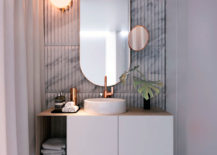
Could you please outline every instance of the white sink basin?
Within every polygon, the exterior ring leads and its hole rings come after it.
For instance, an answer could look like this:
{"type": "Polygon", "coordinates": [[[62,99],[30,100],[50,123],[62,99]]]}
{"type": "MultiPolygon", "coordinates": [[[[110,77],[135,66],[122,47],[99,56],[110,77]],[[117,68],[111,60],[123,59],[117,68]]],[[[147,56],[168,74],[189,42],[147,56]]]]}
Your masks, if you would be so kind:
{"type": "Polygon", "coordinates": [[[115,114],[120,114],[126,112],[126,101],[124,99],[112,98],[91,98],[93,99],[88,99],[84,100],[84,111],[89,113],[96,114],[108,114],[106,115],[115,114]]]}

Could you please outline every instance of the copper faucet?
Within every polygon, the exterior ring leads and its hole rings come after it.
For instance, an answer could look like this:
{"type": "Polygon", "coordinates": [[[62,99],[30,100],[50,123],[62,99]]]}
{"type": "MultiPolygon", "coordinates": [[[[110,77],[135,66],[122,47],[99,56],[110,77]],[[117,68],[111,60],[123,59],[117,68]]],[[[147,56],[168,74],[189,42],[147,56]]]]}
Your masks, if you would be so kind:
{"type": "Polygon", "coordinates": [[[111,92],[108,92],[107,87],[107,76],[105,76],[104,83],[104,94],[103,92],[104,98],[108,98],[106,97],[111,96],[114,94],[114,90],[112,86],[111,88],[111,92]]]}

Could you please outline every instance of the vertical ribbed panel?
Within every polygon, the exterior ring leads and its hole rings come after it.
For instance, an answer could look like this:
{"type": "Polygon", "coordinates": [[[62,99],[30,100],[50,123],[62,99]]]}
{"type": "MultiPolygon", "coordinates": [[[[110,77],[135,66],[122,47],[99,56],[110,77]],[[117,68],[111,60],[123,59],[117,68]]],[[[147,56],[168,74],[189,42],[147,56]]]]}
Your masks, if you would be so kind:
{"type": "Polygon", "coordinates": [[[51,4],[50,0],[44,0],[44,18],[45,46],[58,46],[56,45],[64,46],[68,46],[79,45],[79,1],[77,0],[73,0],[73,4],[71,8],[70,8],[64,12],[61,11],[57,8],[51,4]]]}
{"type": "MultiPolygon", "coordinates": [[[[78,90],[78,98],[80,103],[87,98],[99,97],[99,93],[103,92],[103,87],[96,86],[87,80],[82,73],[80,69],[79,58],[79,1],[75,0],[73,2],[73,7],[66,11],[62,12],[50,4],[50,0],[44,0],[44,8],[45,48],[44,53],[45,71],[46,101],[47,107],[52,107],[53,105],[56,94],[61,91],[65,93],[67,98],[69,98],[69,91],[71,87],[76,87],[78,90]]],[[[166,48],[165,43],[165,0],[131,0],[131,26],[140,25],[145,25],[150,33],[150,40],[148,46],[143,51],[137,52],[131,52],[131,66],[140,65],[140,71],[144,73],[149,80],[160,80],[165,83],[165,52],[166,48]]],[[[128,107],[143,107],[143,99],[133,87],[133,76],[138,76],[138,73],[134,73],[134,75],[130,75],[125,85],[119,83],[115,87],[115,92],[114,97],[126,99],[128,107]]],[[[157,107],[165,109],[165,86],[161,89],[161,93],[151,101],[153,107],[157,107]]]]}
{"type": "MultiPolygon", "coordinates": [[[[166,108],[165,85],[166,87],[165,78],[166,74],[165,69],[166,55],[165,33],[166,35],[165,28],[166,21],[165,8],[165,0],[131,0],[131,27],[134,27],[136,25],[144,25],[148,30],[150,34],[150,39],[147,47],[143,50],[139,52],[132,52],[131,54],[132,66],[138,65],[140,66],[139,70],[145,74],[147,79],[156,81],[160,80],[164,83],[164,87],[161,89],[161,93],[156,97],[151,100],[152,106],[157,107],[164,109],[166,108]]],[[[138,74],[133,75],[138,77],[138,74]]]]}

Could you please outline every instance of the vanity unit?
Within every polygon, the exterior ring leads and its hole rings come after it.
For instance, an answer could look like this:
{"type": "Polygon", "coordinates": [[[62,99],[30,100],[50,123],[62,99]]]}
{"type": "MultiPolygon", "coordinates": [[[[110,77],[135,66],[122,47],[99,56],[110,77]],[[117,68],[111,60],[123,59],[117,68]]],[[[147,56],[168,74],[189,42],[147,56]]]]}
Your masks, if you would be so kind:
{"type": "Polygon", "coordinates": [[[169,113],[158,110],[145,111],[141,109],[130,109],[125,113],[117,115],[106,115],[92,114],[86,113],[82,108],[78,113],[72,114],[55,114],[51,113],[52,109],[43,112],[38,115],[37,122],[37,155],[41,154],[40,153],[40,147],[42,143],[49,135],[50,118],[55,117],[64,117],[66,120],[67,150],[67,155],[173,155],[173,116],[169,113]]]}
{"type": "MultiPolygon", "coordinates": [[[[160,54],[163,58],[155,58],[158,62],[152,59],[157,53],[161,53],[160,45],[154,42],[165,42],[156,40],[159,34],[162,39],[162,33],[155,30],[165,29],[156,27],[156,20],[162,21],[163,18],[157,14],[157,18],[148,17],[156,14],[155,8],[161,8],[157,2],[152,4],[153,9],[150,9],[149,2],[135,2],[128,0],[80,0],[79,15],[80,18],[75,20],[80,21],[79,36],[80,40],[78,45],[79,53],[73,60],[79,58],[81,71],[88,81],[95,85],[94,89],[87,90],[82,88],[79,91],[84,94],[92,94],[94,95],[82,97],[80,105],[84,105],[84,109],[82,109],[77,113],[72,114],[62,113],[51,113],[52,109],[40,113],[37,118],[36,149],[36,155],[40,155],[40,149],[42,144],[46,139],[54,137],[67,137],[67,155],[173,155],[173,116],[166,112],[159,110],[151,110],[147,111],[140,109],[128,109],[126,113],[126,102],[129,103],[136,103],[141,106],[143,99],[139,101],[129,96],[130,100],[126,101],[127,95],[133,93],[133,96],[137,95],[135,90],[132,85],[126,85],[124,89],[117,87],[115,96],[113,86],[127,78],[129,73],[138,68],[138,66],[129,66],[134,64],[141,65],[136,74],[142,75],[142,78],[137,76],[130,79],[128,84],[132,84],[134,80],[134,87],[140,87],[139,91],[143,98],[152,97],[160,92],[156,86],[161,87],[161,83],[155,83],[165,79],[164,72],[159,73],[160,67],[164,71],[164,54],[160,54]],[[98,91],[94,92],[95,88],[100,88],[97,86],[105,86],[103,96],[108,99],[98,98],[91,99],[97,96],[98,91]],[[135,16],[135,12],[141,12],[141,3],[145,8],[147,5],[147,13],[141,13],[143,16],[135,16]],[[136,24],[144,23],[149,26],[149,30],[142,25],[137,26],[130,31],[130,28],[136,24]],[[133,54],[134,58],[131,58],[131,50],[144,52],[141,54],[133,54]],[[151,43],[147,50],[143,50],[148,43],[150,38],[151,43]],[[156,68],[152,63],[159,64],[156,68]],[[143,75],[143,73],[151,73],[150,75],[143,75]],[[111,92],[106,88],[111,86],[111,92]],[[131,62],[136,59],[139,63],[131,62]],[[148,62],[150,57],[150,64],[142,62],[148,62]],[[151,31],[151,35],[149,37],[149,31],[151,31]],[[137,22],[133,19],[134,15],[137,22]],[[144,21],[151,22],[146,24],[144,21]],[[126,95],[118,95],[120,94],[128,94],[126,95]],[[147,76],[147,82],[145,77],[147,76]]],[[[153,100],[153,102],[165,101],[164,98],[153,100]]],[[[68,12],[61,13],[61,17],[67,17],[68,12]]],[[[70,64],[72,60],[64,57],[64,64],[67,60],[70,64]]],[[[68,83],[68,85],[76,85],[76,79],[73,83],[68,83]]],[[[81,82],[83,77],[75,76],[81,82]]],[[[54,75],[47,79],[53,79],[54,75]]],[[[75,44],[73,41],[70,46],[75,44]]],[[[63,65],[58,69],[67,65],[63,65]]],[[[66,89],[61,87],[65,91],[66,89]]]]}

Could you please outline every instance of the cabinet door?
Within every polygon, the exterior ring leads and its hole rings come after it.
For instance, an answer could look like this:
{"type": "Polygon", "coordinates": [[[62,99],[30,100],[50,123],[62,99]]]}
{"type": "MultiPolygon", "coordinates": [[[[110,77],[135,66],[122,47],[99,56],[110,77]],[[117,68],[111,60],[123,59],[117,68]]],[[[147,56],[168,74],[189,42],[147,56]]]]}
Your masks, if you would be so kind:
{"type": "Polygon", "coordinates": [[[173,117],[171,116],[120,116],[119,119],[119,155],[173,155],[173,117]]]}
{"type": "Polygon", "coordinates": [[[117,116],[84,116],[72,117],[68,116],[67,119],[67,155],[117,155],[118,151],[118,118],[117,116]]]}

